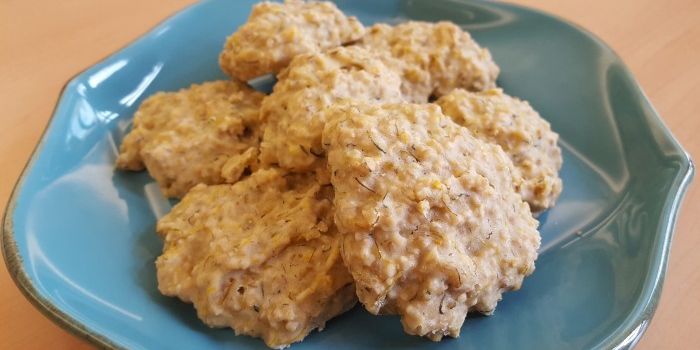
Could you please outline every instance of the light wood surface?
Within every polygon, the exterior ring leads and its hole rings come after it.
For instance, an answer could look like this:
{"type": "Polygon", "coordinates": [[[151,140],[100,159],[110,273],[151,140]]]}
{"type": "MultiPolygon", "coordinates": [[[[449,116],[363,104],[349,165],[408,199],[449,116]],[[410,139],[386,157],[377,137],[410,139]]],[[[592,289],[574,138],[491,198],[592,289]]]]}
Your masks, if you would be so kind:
{"type": "MultiPolygon", "coordinates": [[[[0,203],[5,204],[15,182],[47,122],[62,85],[73,75],[126,44],[172,13],[186,6],[191,0],[131,0],[109,1],[73,0],[39,2],[14,0],[0,0],[0,131],[0,203]]],[[[700,159],[700,43],[700,0],[675,0],[669,1],[635,0],[614,1],[600,0],[519,0],[518,2],[553,13],[579,24],[596,34],[613,47],[629,66],[656,108],[681,143],[696,160],[700,159]]],[[[638,349],[696,349],[700,340],[700,235],[697,229],[700,225],[700,192],[695,184],[687,194],[674,236],[668,272],[661,301],[650,327],[639,344],[638,349]]],[[[25,300],[12,282],[5,268],[0,268],[0,349],[77,349],[90,347],[47,320],[25,300]]]]}

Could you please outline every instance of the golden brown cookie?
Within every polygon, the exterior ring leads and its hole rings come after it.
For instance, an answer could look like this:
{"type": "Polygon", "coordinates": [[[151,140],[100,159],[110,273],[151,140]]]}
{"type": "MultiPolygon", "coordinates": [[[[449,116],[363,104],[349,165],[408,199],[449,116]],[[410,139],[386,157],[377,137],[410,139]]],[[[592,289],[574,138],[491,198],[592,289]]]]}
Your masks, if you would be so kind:
{"type": "Polygon", "coordinates": [[[287,0],[283,3],[263,2],[255,5],[247,22],[228,38],[220,57],[220,67],[230,76],[243,82],[269,73],[277,73],[287,66],[295,55],[318,52],[357,40],[364,34],[364,26],[354,17],[347,17],[331,2],[287,0]]]}
{"type": "Polygon", "coordinates": [[[443,113],[451,117],[454,121],[470,130],[477,138],[500,145],[511,159],[521,174],[523,180],[518,189],[524,200],[528,202],[534,213],[554,206],[555,202],[562,190],[562,181],[558,174],[562,164],[561,151],[557,144],[558,135],[551,130],[549,123],[545,120],[525,101],[507,95],[500,89],[493,89],[478,93],[457,89],[435,102],[442,108],[443,113]]]}
{"type": "Polygon", "coordinates": [[[301,340],[314,329],[323,329],[326,321],[352,307],[356,301],[352,278],[343,264],[340,254],[340,239],[332,219],[332,188],[328,185],[320,184],[312,174],[287,174],[277,169],[262,169],[233,185],[195,186],[170,213],[158,221],[157,230],[165,242],[163,253],[156,261],[159,289],[163,294],[178,297],[184,301],[193,303],[201,320],[213,327],[230,327],[238,334],[261,337],[270,348],[282,348],[301,340]]]}
{"type": "Polygon", "coordinates": [[[401,74],[403,81],[402,91],[411,102],[424,103],[432,96],[441,96],[459,87],[477,91],[494,87],[499,71],[488,50],[479,46],[470,35],[451,22],[439,22],[435,23],[415,21],[410,21],[393,26],[381,23],[370,27],[359,44],[373,52],[384,53],[387,60],[387,65],[395,69],[401,74]]]}
{"type": "Polygon", "coordinates": [[[259,120],[259,108],[263,95],[240,83],[229,81],[217,81],[194,85],[176,92],[161,92],[147,98],[135,113],[132,129],[122,141],[116,167],[127,170],[141,170],[145,167],[158,183],[163,193],[169,197],[181,197],[191,188],[199,183],[209,184],[230,183],[237,181],[246,170],[256,167],[261,130],[259,120]]]}
{"type": "Polygon", "coordinates": [[[328,161],[335,193],[335,222],[343,236],[343,258],[355,281],[358,297],[367,310],[374,313],[399,313],[405,332],[438,340],[445,336],[457,337],[468,311],[492,313],[503,292],[520,288],[523,278],[533,272],[540,240],[536,222],[531,215],[528,206],[514,190],[512,164],[501,148],[474,138],[468,130],[456,124],[435,105],[392,104],[378,105],[356,103],[329,108],[323,140],[328,147],[328,161]]]}

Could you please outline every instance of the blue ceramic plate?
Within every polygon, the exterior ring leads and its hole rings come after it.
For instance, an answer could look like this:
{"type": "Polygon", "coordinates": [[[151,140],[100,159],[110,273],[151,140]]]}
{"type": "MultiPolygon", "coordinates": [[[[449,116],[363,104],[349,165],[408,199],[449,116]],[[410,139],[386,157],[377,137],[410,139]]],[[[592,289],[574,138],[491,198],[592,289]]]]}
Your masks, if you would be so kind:
{"type": "MultiPolygon", "coordinates": [[[[371,317],[359,307],[331,321],[325,331],[311,335],[294,349],[359,349],[384,347],[462,349],[491,348],[535,348],[539,349],[627,347],[633,345],[644,331],[658,302],[677,210],[694,170],[690,159],[664,125],[625,66],[613,52],[590,33],[557,18],[509,4],[457,1],[345,1],[338,6],[368,24],[378,21],[395,22],[407,19],[455,21],[491,50],[502,71],[498,83],[509,93],[529,100],[562,136],[564,191],[556,207],[540,217],[543,243],[536,270],[520,291],[507,294],[492,317],[469,317],[459,338],[436,343],[404,334],[397,317],[371,317]]],[[[76,76],[65,86],[48,128],[11,197],[4,221],[3,250],[8,267],[20,289],[42,312],[65,328],[97,344],[113,348],[152,349],[260,348],[264,344],[256,339],[234,336],[233,331],[208,329],[197,318],[191,306],[157,293],[154,263],[162,244],[154,232],[155,221],[170,208],[147,173],[116,173],[113,166],[117,150],[137,106],[146,97],[159,90],[174,90],[195,83],[224,77],[217,66],[217,57],[225,38],[245,20],[253,1],[203,1],[173,16],[124,49],[76,76]]]]}

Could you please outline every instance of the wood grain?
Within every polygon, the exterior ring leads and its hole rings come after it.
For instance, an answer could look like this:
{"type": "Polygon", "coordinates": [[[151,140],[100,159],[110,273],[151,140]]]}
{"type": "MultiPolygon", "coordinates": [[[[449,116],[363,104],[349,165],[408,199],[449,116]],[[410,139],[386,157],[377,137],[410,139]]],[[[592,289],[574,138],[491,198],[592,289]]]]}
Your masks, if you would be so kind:
{"type": "MultiPolygon", "coordinates": [[[[126,44],[172,13],[186,6],[191,0],[134,0],[106,1],[74,0],[35,2],[12,0],[1,0],[0,8],[0,120],[0,203],[5,203],[15,182],[47,122],[62,85],[74,74],[126,44]]],[[[517,2],[547,11],[573,21],[593,32],[614,48],[629,66],[667,124],[695,160],[700,158],[700,93],[700,2],[695,0],[674,0],[670,1],[636,0],[611,1],[601,0],[521,0],[517,2]]],[[[700,236],[695,228],[700,227],[700,215],[692,215],[700,210],[700,193],[697,186],[691,186],[684,203],[674,238],[666,282],[659,307],[649,329],[639,344],[639,349],[694,348],[700,343],[700,268],[700,236]]],[[[6,269],[0,267],[0,349],[78,349],[91,347],[49,322],[25,300],[10,279],[6,269]]]]}

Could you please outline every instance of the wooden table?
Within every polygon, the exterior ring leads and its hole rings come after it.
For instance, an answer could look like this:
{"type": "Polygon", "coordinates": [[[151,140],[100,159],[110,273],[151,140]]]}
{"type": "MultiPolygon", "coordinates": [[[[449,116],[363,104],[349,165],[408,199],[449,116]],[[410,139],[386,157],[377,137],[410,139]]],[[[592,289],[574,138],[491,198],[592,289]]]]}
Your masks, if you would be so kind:
{"type": "MultiPolygon", "coordinates": [[[[0,118],[0,201],[4,206],[15,182],[47,122],[62,85],[74,74],[121,47],[173,12],[186,6],[191,0],[131,0],[109,1],[73,0],[37,2],[16,0],[1,0],[0,6],[0,118]]],[[[696,160],[700,159],[700,49],[700,0],[673,0],[669,1],[635,0],[614,1],[600,0],[518,0],[523,4],[542,9],[571,20],[594,32],[615,49],[630,67],[653,103],[681,143],[696,160]]],[[[700,208],[700,193],[697,186],[692,186],[685,200],[675,234],[668,272],[660,305],[648,331],[639,344],[640,349],[695,348],[700,342],[700,260],[700,234],[696,228],[700,226],[700,215],[694,215],[700,208]]],[[[6,269],[0,267],[0,349],[77,349],[90,347],[47,320],[25,300],[10,279],[6,269]]]]}

